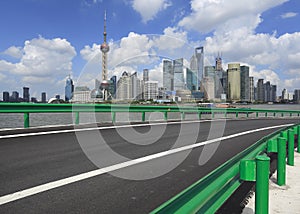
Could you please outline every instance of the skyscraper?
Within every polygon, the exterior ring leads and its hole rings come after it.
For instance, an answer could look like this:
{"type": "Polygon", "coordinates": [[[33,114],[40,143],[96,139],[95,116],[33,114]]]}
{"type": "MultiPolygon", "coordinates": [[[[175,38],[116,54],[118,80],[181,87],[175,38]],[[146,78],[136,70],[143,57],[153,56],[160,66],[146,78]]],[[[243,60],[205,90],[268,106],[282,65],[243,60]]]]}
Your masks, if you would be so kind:
{"type": "Polygon", "coordinates": [[[107,35],[106,28],[106,12],[105,10],[104,19],[104,33],[103,31],[104,40],[100,47],[100,49],[102,53],[102,80],[101,87],[103,90],[103,100],[107,100],[108,98],[108,92],[109,82],[107,76],[107,54],[109,51],[109,46],[107,43],[106,39],[107,35]]]}
{"type": "Polygon", "coordinates": [[[271,86],[270,81],[267,81],[264,85],[264,102],[271,102],[271,86]]]}
{"type": "Polygon", "coordinates": [[[109,91],[112,97],[112,98],[116,98],[117,81],[117,77],[115,75],[111,77],[110,80],[109,91]]]}
{"type": "Polygon", "coordinates": [[[131,83],[131,87],[132,87],[131,92],[132,94],[131,93],[131,98],[133,98],[135,100],[141,100],[142,98],[142,94],[141,81],[137,76],[137,72],[135,72],[130,76],[131,80],[130,79],[131,83]]]}
{"type": "Polygon", "coordinates": [[[127,73],[129,72],[124,71],[121,76],[117,83],[117,99],[122,100],[131,100],[132,98],[132,92],[131,79],[129,74],[127,73]]]}
{"type": "Polygon", "coordinates": [[[19,100],[19,93],[17,91],[13,91],[12,94],[11,98],[11,102],[18,102],[19,100]]]}
{"type": "Polygon", "coordinates": [[[164,59],[166,60],[163,60],[163,87],[166,88],[167,91],[174,91],[174,72],[172,62],[171,60],[164,59]]]}
{"type": "Polygon", "coordinates": [[[10,101],[9,97],[10,98],[9,96],[9,92],[5,91],[3,93],[3,102],[8,102],[10,101]]]}
{"type": "Polygon", "coordinates": [[[143,69],[143,81],[145,82],[149,81],[149,70],[147,69],[143,69]]]}
{"type": "Polygon", "coordinates": [[[195,83],[195,89],[193,90],[199,90],[199,85],[198,80],[199,82],[198,73],[198,66],[196,54],[197,53],[193,54],[190,60],[190,69],[193,73],[193,76],[195,80],[193,80],[195,83]]]}
{"type": "Polygon", "coordinates": [[[277,95],[277,86],[275,85],[271,85],[271,102],[276,102],[277,101],[277,97],[276,99],[277,95]]]}
{"type": "Polygon", "coordinates": [[[42,103],[46,103],[46,92],[42,92],[41,95],[41,101],[42,103]]]}
{"type": "Polygon", "coordinates": [[[23,101],[25,102],[29,102],[30,100],[29,88],[27,87],[23,87],[23,101]]]}
{"type": "Polygon", "coordinates": [[[233,64],[228,64],[228,99],[232,101],[240,101],[241,95],[240,97],[241,87],[241,81],[240,76],[241,78],[240,71],[240,64],[238,63],[231,63],[233,64]]]}
{"type": "Polygon", "coordinates": [[[223,71],[222,64],[222,59],[219,53],[218,54],[218,55],[215,60],[216,63],[215,64],[216,71],[223,71]]]}
{"type": "Polygon", "coordinates": [[[195,91],[197,88],[197,77],[195,73],[190,69],[186,68],[186,83],[187,89],[189,89],[191,91],[195,91]]]}
{"type": "Polygon", "coordinates": [[[184,71],[183,62],[183,58],[181,58],[179,59],[173,60],[174,77],[174,90],[183,90],[184,88],[184,71]]]}
{"type": "Polygon", "coordinates": [[[74,90],[74,86],[73,81],[70,76],[70,74],[66,80],[65,91],[65,101],[69,102],[72,98],[74,90]]]}
{"type": "Polygon", "coordinates": [[[254,90],[254,77],[249,77],[249,81],[250,91],[249,89],[250,95],[250,102],[254,102],[255,101],[255,97],[254,93],[255,95],[254,90]]]}
{"type": "Polygon", "coordinates": [[[249,70],[249,66],[242,66],[240,67],[241,71],[241,101],[248,102],[250,101],[250,85],[249,70]]]}
{"type": "Polygon", "coordinates": [[[300,103],[300,89],[295,89],[294,92],[294,102],[296,103],[300,103]]]}
{"type": "Polygon", "coordinates": [[[203,78],[204,61],[204,48],[202,47],[197,47],[195,50],[195,54],[197,61],[197,66],[198,76],[197,74],[198,82],[198,90],[200,90],[202,78],[203,78]]]}
{"type": "Polygon", "coordinates": [[[259,79],[257,83],[257,101],[260,102],[264,102],[264,94],[265,96],[264,87],[264,79],[259,79]]]}

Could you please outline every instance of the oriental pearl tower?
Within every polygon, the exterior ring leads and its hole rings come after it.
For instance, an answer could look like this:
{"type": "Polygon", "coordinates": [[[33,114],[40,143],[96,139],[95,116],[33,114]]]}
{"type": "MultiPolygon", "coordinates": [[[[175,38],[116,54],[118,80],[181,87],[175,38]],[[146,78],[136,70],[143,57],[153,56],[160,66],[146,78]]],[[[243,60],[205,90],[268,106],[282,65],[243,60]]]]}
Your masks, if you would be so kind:
{"type": "Polygon", "coordinates": [[[108,94],[109,82],[107,78],[107,54],[109,51],[109,46],[106,41],[107,32],[106,31],[106,12],[105,10],[104,19],[104,30],[103,34],[104,38],[104,42],[101,44],[100,49],[102,53],[102,78],[101,87],[103,94],[103,101],[108,100],[108,94]]]}

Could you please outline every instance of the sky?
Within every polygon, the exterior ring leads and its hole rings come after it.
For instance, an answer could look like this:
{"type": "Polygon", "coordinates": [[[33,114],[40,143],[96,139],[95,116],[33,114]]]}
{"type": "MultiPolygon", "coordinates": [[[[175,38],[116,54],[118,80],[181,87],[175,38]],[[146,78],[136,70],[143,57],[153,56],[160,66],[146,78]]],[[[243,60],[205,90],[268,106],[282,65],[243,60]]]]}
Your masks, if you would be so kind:
{"type": "Polygon", "coordinates": [[[162,59],[184,58],[187,67],[195,47],[203,46],[205,55],[205,65],[214,65],[214,60],[218,53],[222,56],[224,70],[229,62],[236,62],[250,66],[250,75],[257,79],[262,78],[278,86],[278,95],[284,87],[290,92],[300,88],[300,0],[164,0],[10,0],[0,0],[0,100],[4,91],[18,91],[22,97],[22,87],[30,87],[30,95],[40,99],[41,92],[47,92],[48,99],[59,93],[63,98],[66,77],[70,74],[76,85],[86,85],[93,89],[95,78],[101,79],[101,58],[100,45],[103,41],[103,27],[104,11],[107,10],[107,38],[110,48],[108,55],[108,64],[109,76],[115,75],[120,76],[123,71],[136,72],[141,76],[141,71],[147,67],[150,71],[150,80],[157,80],[162,84],[162,59]]]}

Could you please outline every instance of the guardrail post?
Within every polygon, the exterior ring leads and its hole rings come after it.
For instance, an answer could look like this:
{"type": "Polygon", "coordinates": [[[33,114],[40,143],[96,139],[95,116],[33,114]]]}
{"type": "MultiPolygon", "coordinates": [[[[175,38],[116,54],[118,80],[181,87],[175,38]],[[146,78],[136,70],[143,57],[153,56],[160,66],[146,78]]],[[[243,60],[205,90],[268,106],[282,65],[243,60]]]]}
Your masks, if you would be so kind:
{"type": "Polygon", "coordinates": [[[115,123],[116,121],[116,112],[112,112],[112,122],[115,123]]]}
{"type": "Polygon", "coordinates": [[[247,112],[246,115],[247,119],[249,116],[249,112],[247,112]]]}
{"type": "Polygon", "coordinates": [[[236,118],[238,118],[238,112],[236,112],[236,118]]]}
{"type": "Polygon", "coordinates": [[[284,113],[281,113],[281,117],[284,117],[284,113]]]}
{"type": "Polygon", "coordinates": [[[215,116],[215,112],[213,111],[211,111],[212,117],[214,120],[215,116]]]}
{"type": "Polygon", "coordinates": [[[268,112],[265,112],[265,117],[269,116],[268,115],[268,112]]]}
{"type": "Polygon", "coordinates": [[[181,112],[181,120],[185,120],[185,112],[181,112]]]}
{"type": "Polygon", "coordinates": [[[292,117],[292,115],[294,114],[290,113],[290,117],[292,117]]]}
{"type": "Polygon", "coordinates": [[[145,122],[145,112],[142,112],[142,122],[145,122]]]}
{"type": "Polygon", "coordinates": [[[259,113],[257,112],[256,112],[256,116],[257,118],[259,113]]]}
{"type": "Polygon", "coordinates": [[[298,141],[297,152],[300,153],[300,124],[298,127],[297,135],[298,141]]]}
{"type": "Polygon", "coordinates": [[[276,117],[276,112],[274,112],[273,115],[273,117],[276,117]]]}
{"type": "Polygon", "coordinates": [[[268,213],[269,199],[269,180],[270,162],[270,158],[266,156],[262,155],[256,157],[256,180],[255,201],[255,213],[258,214],[266,214],[268,213]]]}
{"type": "Polygon", "coordinates": [[[277,183],[280,187],[281,186],[286,184],[286,140],[287,139],[281,137],[277,138],[278,153],[277,168],[277,183]]]}
{"type": "Polygon", "coordinates": [[[78,125],[80,120],[79,119],[79,112],[75,112],[75,124],[78,125]]]}
{"type": "Polygon", "coordinates": [[[25,113],[24,114],[24,128],[29,128],[30,124],[30,120],[29,113],[27,112],[25,113]]]}
{"type": "Polygon", "coordinates": [[[200,111],[198,114],[199,121],[201,119],[202,113],[200,111]]]}
{"type": "Polygon", "coordinates": [[[227,117],[227,111],[225,111],[224,116],[226,119],[227,117]]]}
{"type": "Polygon", "coordinates": [[[294,166],[294,131],[292,130],[288,130],[288,159],[287,161],[288,165],[293,166],[294,166]]]}
{"type": "Polygon", "coordinates": [[[168,111],[164,112],[164,120],[167,121],[168,119],[168,112],[166,112],[168,111]]]}

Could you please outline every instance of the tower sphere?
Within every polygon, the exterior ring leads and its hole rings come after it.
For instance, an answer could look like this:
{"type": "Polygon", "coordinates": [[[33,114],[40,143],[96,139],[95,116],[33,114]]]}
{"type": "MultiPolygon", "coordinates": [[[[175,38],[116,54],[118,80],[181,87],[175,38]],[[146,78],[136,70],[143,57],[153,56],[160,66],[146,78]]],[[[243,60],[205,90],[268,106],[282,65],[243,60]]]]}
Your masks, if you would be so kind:
{"type": "Polygon", "coordinates": [[[104,53],[107,53],[109,50],[109,45],[105,43],[101,44],[100,50],[104,53]]]}

